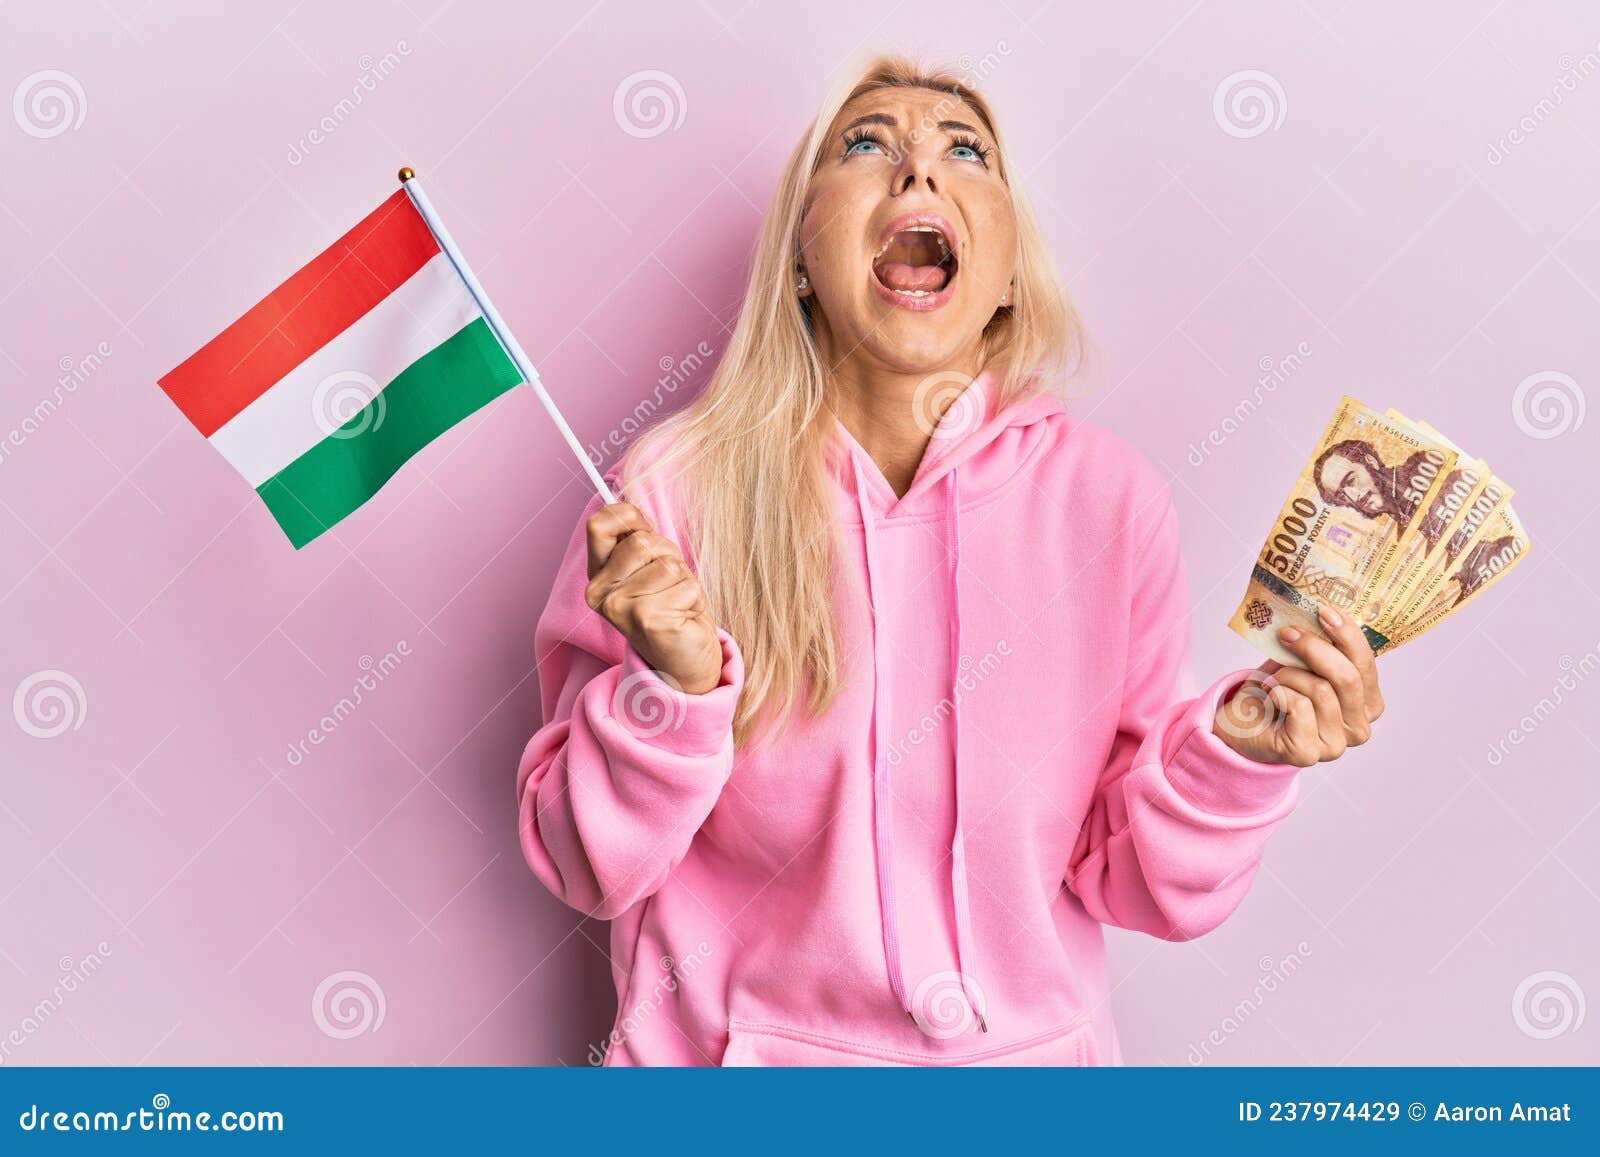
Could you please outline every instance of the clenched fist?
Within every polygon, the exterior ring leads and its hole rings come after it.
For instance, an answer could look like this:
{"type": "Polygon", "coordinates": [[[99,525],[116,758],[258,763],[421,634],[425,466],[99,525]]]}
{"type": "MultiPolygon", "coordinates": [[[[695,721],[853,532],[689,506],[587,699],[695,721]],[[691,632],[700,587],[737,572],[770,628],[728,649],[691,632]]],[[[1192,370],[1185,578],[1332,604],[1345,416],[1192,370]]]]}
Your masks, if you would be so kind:
{"type": "Polygon", "coordinates": [[[671,678],[685,693],[702,694],[713,689],[721,679],[722,651],[715,624],[709,614],[701,587],[674,543],[656,533],[653,523],[634,505],[619,502],[601,507],[587,521],[588,567],[587,604],[619,630],[651,668],[671,678]]]}

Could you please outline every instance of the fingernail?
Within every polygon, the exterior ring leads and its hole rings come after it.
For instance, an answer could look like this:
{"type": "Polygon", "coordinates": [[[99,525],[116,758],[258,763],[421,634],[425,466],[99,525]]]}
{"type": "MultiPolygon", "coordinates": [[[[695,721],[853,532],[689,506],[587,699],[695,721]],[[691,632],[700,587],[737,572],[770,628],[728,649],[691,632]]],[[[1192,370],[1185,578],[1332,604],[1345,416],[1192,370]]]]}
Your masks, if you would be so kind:
{"type": "Polygon", "coordinates": [[[1279,631],[1279,637],[1283,642],[1293,644],[1300,636],[1300,632],[1296,629],[1292,627],[1286,627],[1279,631]]]}
{"type": "Polygon", "coordinates": [[[1320,609],[1321,616],[1325,624],[1331,627],[1337,628],[1343,625],[1343,620],[1341,615],[1335,610],[1329,606],[1323,605],[1320,609]]]}

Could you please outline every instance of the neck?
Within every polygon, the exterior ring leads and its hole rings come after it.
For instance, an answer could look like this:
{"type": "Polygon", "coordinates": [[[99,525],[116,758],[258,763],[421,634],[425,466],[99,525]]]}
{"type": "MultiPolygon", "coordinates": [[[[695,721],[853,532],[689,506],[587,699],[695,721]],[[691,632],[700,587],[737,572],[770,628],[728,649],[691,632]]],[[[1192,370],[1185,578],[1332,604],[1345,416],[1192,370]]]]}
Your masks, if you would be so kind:
{"type": "MultiPolygon", "coordinates": [[[[909,490],[940,414],[929,410],[937,399],[949,399],[948,384],[932,391],[931,396],[918,397],[918,391],[931,375],[927,372],[907,374],[850,365],[836,366],[827,379],[827,401],[834,414],[872,459],[899,498],[909,490]]],[[[975,377],[978,371],[975,367],[951,367],[967,377],[975,377]]]]}

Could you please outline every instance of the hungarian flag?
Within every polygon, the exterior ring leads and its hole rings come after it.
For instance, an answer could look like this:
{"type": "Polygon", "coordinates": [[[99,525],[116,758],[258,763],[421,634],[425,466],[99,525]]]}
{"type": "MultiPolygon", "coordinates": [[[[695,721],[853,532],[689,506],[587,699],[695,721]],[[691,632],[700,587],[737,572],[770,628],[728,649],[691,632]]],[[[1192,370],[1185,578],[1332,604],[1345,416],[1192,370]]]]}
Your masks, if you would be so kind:
{"type": "Polygon", "coordinates": [[[503,327],[447,236],[437,236],[404,186],[356,226],[159,382],[162,388],[190,421],[253,486],[296,548],[303,546],[361,506],[420,448],[525,378],[500,338],[503,327]]]}

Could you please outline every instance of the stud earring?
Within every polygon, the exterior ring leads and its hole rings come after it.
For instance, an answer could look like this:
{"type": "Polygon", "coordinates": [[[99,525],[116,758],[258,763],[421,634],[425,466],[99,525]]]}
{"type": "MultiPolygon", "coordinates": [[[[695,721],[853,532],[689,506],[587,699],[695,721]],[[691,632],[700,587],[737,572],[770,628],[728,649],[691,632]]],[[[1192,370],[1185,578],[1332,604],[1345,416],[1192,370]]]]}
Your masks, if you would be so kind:
{"type": "Polygon", "coordinates": [[[807,274],[801,273],[798,278],[796,285],[797,292],[802,292],[809,287],[809,279],[807,274]]]}
{"type": "Polygon", "coordinates": [[[1001,305],[1006,305],[1009,301],[1010,292],[1009,289],[1002,293],[1000,300],[1001,305]]]}

